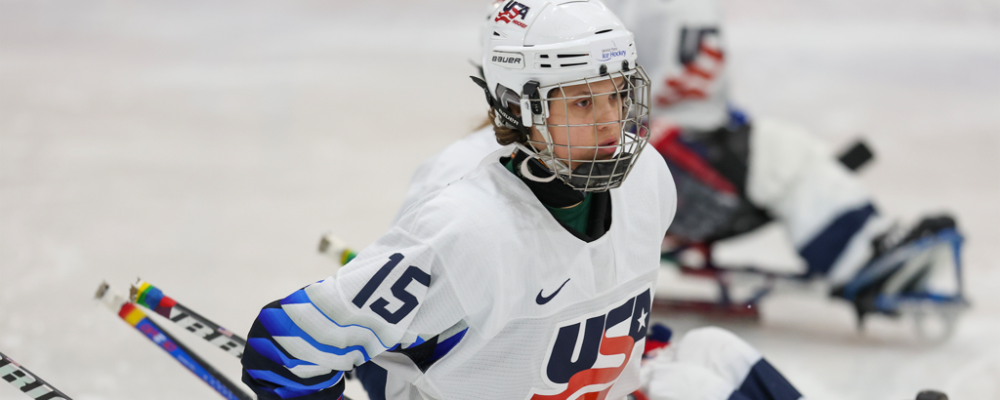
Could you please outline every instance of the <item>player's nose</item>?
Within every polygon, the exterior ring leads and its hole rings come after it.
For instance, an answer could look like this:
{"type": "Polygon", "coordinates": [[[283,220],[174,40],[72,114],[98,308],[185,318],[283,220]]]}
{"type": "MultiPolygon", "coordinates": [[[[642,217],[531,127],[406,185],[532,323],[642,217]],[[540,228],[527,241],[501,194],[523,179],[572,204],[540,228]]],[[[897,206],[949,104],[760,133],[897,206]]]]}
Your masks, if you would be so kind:
{"type": "Polygon", "coordinates": [[[620,108],[616,106],[616,102],[610,100],[609,96],[603,96],[600,101],[595,101],[596,113],[597,118],[598,130],[604,131],[611,130],[618,130],[619,124],[622,117],[620,108]]]}

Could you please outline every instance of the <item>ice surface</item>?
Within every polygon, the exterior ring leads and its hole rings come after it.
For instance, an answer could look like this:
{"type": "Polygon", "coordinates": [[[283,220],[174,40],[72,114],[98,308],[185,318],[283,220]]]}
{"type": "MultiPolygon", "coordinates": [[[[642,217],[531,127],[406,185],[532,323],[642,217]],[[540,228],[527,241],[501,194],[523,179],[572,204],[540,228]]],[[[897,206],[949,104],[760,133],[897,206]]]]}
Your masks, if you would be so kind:
{"type": "MultiPolygon", "coordinates": [[[[330,262],[314,253],[319,234],[327,228],[359,248],[382,234],[401,201],[410,173],[420,161],[471,130],[483,117],[483,95],[469,79],[483,5],[476,1],[352,2],[5,0],[0,3],[0,349],[78,400],[216,398],[207,386],[90,298],[102,279],[123,290],[138,276],[235,332],[245,332],[261,306],[333,271],[330,262]]],[[[751,113],[796,121],[836,147],[864,134],[877,151],[877,161],[861,175],[887,213],[911,220],[927,210],[955,210],[968,240],[966,260],[967,292],[974,305],[951,340],[934,346],[918,342],[906,325],[890,320],[874,320],[866,334],[855,333],[849,308],[816,295],[780,294],[764,303],[764,320],[758,324],[723,323],[757,347],[811,399],[907,399],[926,386],[945,390],[955,399],[1000,399],[1000,93],[1000,6],[994,0],[725,1],[725,5],[736,101],[751,113]]],[[[748,257],[793,267],[796,261],[781,244],[781,231],[771,230],[725,249],[727,257],[748,257]]],[[[237,381],[239,362],[180,331],[178,336],[237,381]]],[[[680,332],[706,321],[660,315],[680,332]]],[[[0,400],[26,398],[8,385],[0,385],[0,400]]]]}

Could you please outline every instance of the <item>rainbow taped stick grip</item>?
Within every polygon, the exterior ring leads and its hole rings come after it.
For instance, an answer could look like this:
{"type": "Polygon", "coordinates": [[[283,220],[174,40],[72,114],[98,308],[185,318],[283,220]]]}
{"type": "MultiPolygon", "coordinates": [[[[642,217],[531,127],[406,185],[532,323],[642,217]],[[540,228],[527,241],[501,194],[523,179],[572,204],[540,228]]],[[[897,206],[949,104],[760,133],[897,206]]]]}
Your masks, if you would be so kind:
{"type": "Polygon", "coordinates": [[[125,297],[113,292],[105,281],[99,287],[95,297],[110,310],[118,314],[120,318],[133,327],[162,349],[226,399],[235,400],[252,400],[253,398],[244,392],[232,382],[195,353],[178,341],[158,325],[149,319],[138,307],[127,301],[125,297]]]}
{"type": "Polygon", "coordinates": [[[236,334],[188,308],[166,295],[158,288],[146,282],[140,280],[130,289],[130,300],[134,303],[153,311],[179,325],[186,330],[219,348],[236,357],[241,358],[247,343],[246,339],[236,334]]]}

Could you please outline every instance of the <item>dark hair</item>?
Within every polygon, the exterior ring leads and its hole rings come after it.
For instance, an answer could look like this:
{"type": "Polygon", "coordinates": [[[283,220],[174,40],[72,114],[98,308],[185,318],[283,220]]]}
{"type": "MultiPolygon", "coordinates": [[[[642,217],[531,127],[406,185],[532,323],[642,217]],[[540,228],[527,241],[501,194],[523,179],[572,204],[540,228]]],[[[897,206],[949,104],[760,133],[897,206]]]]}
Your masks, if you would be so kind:
{"type": "Polygon", "coordinates": [[[497,142],[501,145],[506,145],[517,142],[523,144],[527,144],[528,137],[522,132],[520,130],[507,127],[501,125],[497,125],[495,111],[490,108],[488,115],[489,123],[493,125],[493,129],[496,137],[497,142]]]}

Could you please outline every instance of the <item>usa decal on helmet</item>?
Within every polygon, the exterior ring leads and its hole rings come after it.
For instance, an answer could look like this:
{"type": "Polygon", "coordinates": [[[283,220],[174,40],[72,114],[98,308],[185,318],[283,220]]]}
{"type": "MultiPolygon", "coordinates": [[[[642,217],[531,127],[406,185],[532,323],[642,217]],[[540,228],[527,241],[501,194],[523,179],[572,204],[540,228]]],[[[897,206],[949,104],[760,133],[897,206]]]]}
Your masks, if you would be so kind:
{"type": "Polygon", "coordinates": [[[491,56],[491,63],[510,69],[523,69],[525,64],[524,61],[524,56],[520,53],[514,53],[498,52],[494,51],[491,56]]]}
{"type": "Polygon", "coordinates": [[[529,7],[525,5],[512,0],[504,5],[502,9],[498,14],[494,21],[495,22],[513,23],[518,26],[526,29],[527,25],[523,21],[526,17],[529,10],[529,7]],[[521,21],[516,20],[520,16],[521,21]]]}
{"type": "Polygon", "coordinates": [[[643,348],[640,343],[646,335],[652,298],[650,288],[631,296],[612,308],[561,324],[550,343],[542,371],[544,380],[555,388],[547,390],[533,389],[530,400],[562,400],[581,397],[584,393],[601,393],[597,398],[603,398],[635,354],[641,355],[643,348]]]}

